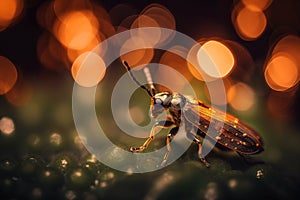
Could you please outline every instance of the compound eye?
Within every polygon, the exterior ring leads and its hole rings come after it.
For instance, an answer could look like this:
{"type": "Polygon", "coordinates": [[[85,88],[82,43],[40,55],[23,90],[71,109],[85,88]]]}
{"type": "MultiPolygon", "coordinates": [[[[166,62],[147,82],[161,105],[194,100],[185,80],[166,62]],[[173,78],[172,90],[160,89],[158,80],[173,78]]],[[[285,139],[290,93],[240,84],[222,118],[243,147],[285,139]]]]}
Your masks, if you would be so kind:
{"type": "Polygon", "coordinates": [[[155,104],[162,104],[162,100],[157,98],[156,100],[155,98],[155,104]]]}

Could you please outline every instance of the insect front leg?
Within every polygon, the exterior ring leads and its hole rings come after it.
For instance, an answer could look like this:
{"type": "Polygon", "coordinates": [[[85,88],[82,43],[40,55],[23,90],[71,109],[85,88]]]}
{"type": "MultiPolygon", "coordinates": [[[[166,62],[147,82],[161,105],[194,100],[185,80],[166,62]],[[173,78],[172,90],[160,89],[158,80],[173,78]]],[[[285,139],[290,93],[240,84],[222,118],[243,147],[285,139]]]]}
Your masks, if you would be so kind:
{"type": "Polygon", "coordinates": [[[195,142],[198,146],[198,157],[200,160],[207,168],[211,166],[210,165],[206,160],[204,156],[202,154],[202,143],[192,132],[188,131],[187,133],[187,137],[195,142]]]}
{"type": "Polygon", "coordinates": [[[142,146],[138,147],[130,147],[130,151],[133,152],[138,152],[142,151],[148,147],[148,146],[154,138],[155,132],[160,128],[167,128],[173,125],[174,123],[173,121],[169,120],[169,118],[166,119],[168,120],[159,121],[155,123],[155,124],[151,130],[151,131],[149,136],[142,146]]]}
{"type": "Polygon", "coordinates": [[[178,133],[179,127],[176,127],[172,128],[167,136],[166,142],[167,150],[167,151],[164,156],[163,161],[161,165],[164,166],[166,164],[168,156],[171,150],[171,148],[170,143],[176,134],[178,133]]]}

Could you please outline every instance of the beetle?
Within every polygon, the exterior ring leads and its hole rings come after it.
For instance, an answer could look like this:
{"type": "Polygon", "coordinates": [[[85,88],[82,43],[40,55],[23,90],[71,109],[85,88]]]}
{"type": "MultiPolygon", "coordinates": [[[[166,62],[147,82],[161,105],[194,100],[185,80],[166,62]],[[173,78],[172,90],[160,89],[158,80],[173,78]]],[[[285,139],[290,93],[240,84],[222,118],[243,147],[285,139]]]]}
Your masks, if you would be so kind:
{"type": "Polygon", "coordinates": [[[133,76],[129,64],[125,61],[122,62],[132,80],[141,88],[145,90],[151,98],[150,113],[154,119],[165,111],[168,113],[164,120],[156,122],[151,130],[150,134],[146,141],[139,147],[130,147],[130,152],[140,152],[147,148],[148,146],[154,138],[155,132],[161,128],[171,128],[166,139],[166,143],[167,151],[163,159],[163,163],[166,163],[168,155],[171,150],[170,143],[177,133],[181,124],[184,122],[186,135],[198,145],[198,156],[201,162],[208,168],[210,165],[202,154],[202,139],[207,135],[209,140],[214,141],[217,147],[224,149],[233,151],[237,153],[242,157],[260,153],[264,150],[263,145],[263,141],[260,135],[254,130],[235,117],[222,111],[215,109],[199,100],[193,97],[174,92],[162,91],[164,92],[157,92],[152,82],[149,71],[146,75],[150,88],[148,88],[143,85],[133,76]],[[212,127],[212,131],[208,131],[209,127],[212,127]]]}

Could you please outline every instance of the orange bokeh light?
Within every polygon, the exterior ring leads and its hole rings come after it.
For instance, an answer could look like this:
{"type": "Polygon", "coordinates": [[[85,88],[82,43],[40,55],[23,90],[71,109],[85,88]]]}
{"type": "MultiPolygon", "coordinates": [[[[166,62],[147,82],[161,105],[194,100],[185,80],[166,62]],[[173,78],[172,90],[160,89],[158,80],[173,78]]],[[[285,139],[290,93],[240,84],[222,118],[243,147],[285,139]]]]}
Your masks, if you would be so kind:
{"type": "Polygon", "coordinates": [[[237,3],[234,8],[231,15],[232,21],[232,22],[237,33],[242,39],[247,40],[249,41],[254,40],[261,36],[264,31],[265,31],[267,23],[267,20],[265,15],[263,11],[270,3],[266,2],[266,0],[259,1],[251,1],[245,0],[245,1],[237,3]]]}
{"type": "Polygon", "coordinates": [[[57,17],[63,21],[63,18],[60,18],[66,13],[72,11],[78,10],[82,10],[86,9],[88,10],[92,8],[92,4],[90,0],[78,0],[74,1],[64,0],[54,0],[53,2],[53,6],[52,8],[55,13],[57,17]]]}
{"type": "Polygon", "coordinates": [[[265,77],[266,81],[268,84],[273,90],[282,91],[286,90],[292,87],[298,83],[299,79],[299,75],[298,68],[296,64],[292,58],[287,55],[282,53],[283,54],[278,53],[280,54],[274,55],[274,56],[268,63],[265,70],[265,77]]]}
{"type": "Polygon", "coordinates": [[[188,68],[192,75],[196,78],[200,80],[208,81],[212,81],[218,78],[226,77],[232,70],[235,65],[235,59],[230,49],[223,43],[219,41],[214,40],[210,40],[203,43],[202,46],[199,44],[194,45],[190,50],[187,57],[190,62],[188,62],[188,68]]]}
{"type": "MultiPolygon", "coordinates": [[[[136,34],[131,33],[131,35],[134,40],[136,37],[139,41],[140,38],[143,38],[143,43],[146,43],[152,46],[153,46],[159,42],[161,35],[161,31],[159,30],[154,32],[146,30],[138,29],[137,32],[133,32],[136,34]]],[[[145,15],[140,15],[135,19],[131,25],[131,29],[137,28],[150,27],[159,27],[159,25],[156,20],[152,19],[152,18],[145,15]]],[[[139,42],[138,40],[137,42],[139,42]]]]}
{"type": "Polygon", "coordinates": [[[98,34],[99,24],[97,19],[91,11],[87,10],[82,10],[80,11],[72,11],[65,14],[61,16],[61,21],[57,21],[54,26],[53,30],[57,38],[65,47],[77,50],[83,49],[91,43],[95,38],[98,34]]]}
{"type": "Polygon", "coordinates": [[[106,70],[106,66],[104,61],[103,60],[99,55],[93,52],[86,52],[82,54],[74,61],[74,62],[71,69],[72,76],[75,81],[81,86],[86,87],[93,87],[95,86],[104,78],[106,70]]]}
{"type": "Polygon", "coordinates": [[[250,7],[244,7],[244,8],[240,10],[237,16],[236,20],[236,24],[238,32],[243,39],[248,40],[252,40],[258,38],[264,31],[266,27],[267,22],[265,14],[262,11],[258,10],[252,10],[248,8],[250,7]]]}
{"type": "Polygon", "coordinates": [[[1,0],[0,3],[0,31],[5,29],[6,27],[10,25],[12,21],[20,15],[23,9],[23,0],[1,0]]]}
{"type": "Polygon", "coordinates": [[[149,5],[140,13],[143,15],[145,15],[152,18],[153,19],[159,24],[159,27],[161,27],[175,30],[176,28],[176,24],[175,19],[173,15],[167,8],[160,4],[154,3],[149,5]]]}
{"type": "Polygon", "coordinates": [[[161,56],[159,63],[169,66],[176,69],[180,74],[184,75],[184,76],[187,80],[191,80],[193,76],[192,75],[192,74],[188,72],[188,65],[186,60],[185,59],[188,53],[188,51],[185,47],[179,46],[173,46],[161,56]]]}
{"type": "Polygon", "coordinates": [[[199,50],[197,54],[197,58],[199,63],[202,68],[209,76],[217,78],[223,77],[227,76],[232,69],[234,65],[234,59],[233,55],[229,49],[223,44],[222,43],[217,41],[212,40],[203,44],[199,50]]]}
{"type": "Polygon", "coordinates": [[[121,59],[127,61],[127,62],[132,68],[136,70],[140,68],[135,68],[141,65],[150,63],[154,55],[154,49],[152,48],[147,48],[147,45],[145,45],[145,40],[140,37],[131,37],[124,43],[120,50],[121,59]],[[130,52],[126,53],[124,53],[128,51],[130,52]]]}
{"type": "Polygon", "coordinates": [[[32,95],[32,89],[29,83],[28,82],[18,81],[18,83],[7,93],[5,95],[6,98],[9,103],[15,106],[24,106],[30,99],[32,95]]]}
{"type": "Polygon", "coordinates": [[[245,5],[251,9],[255,11],[260,11],[264,10],[268,8],[272,2],[272,0],[242,0],[242,1],[244,4],[245,5]]]}
{"type": "Polygon", "coordinates": [[[7,58],[2,56],[0,56],[0,95],[4,94],[11,90],[15,84],[17,80],[18,74],[16,68],[12,62],[7,58]]]}
{"type": "Polygon", "coordinates": [[[197,79],[203,81],[210,81],[214,80],[213,78],[206,74],[200,66],[198,62],[197,55],[198,52],[201,47],[200,44],[196,43],[189,51],[187,57],[188,62],[187,63],[188,68],[191,74],[197,79]]]}
{"type": "MultiPolygon", "coordinates": [[[[105,40],[105,38],[101,32],[100,32],[98,36],[98,37],[93,38],[93,40],[88,43],[85,48],[78,50],[71,49],[67,49],[67,53],[68,59],[72,62],[79,56],[83,53],[88,51],[92,51],[101,41],[105,40]]],[[[100,55],[104,55],[106,51],[106,47],[103,43],[102,47],[104,48],[100,49],[98,47],[98,52],[96,52],[100,55]]]]}
{"type": "Polygon", "coordinates": [[[232,81],[228,78],[225,78],[221,81],[223,81],[224,88],[219,86],[220,82],[216,81],[212,81],[205,84],[204,89],[205,95],[207,99],[211,102],[212,102],[212,99],[215,105],[225,105],[228,103],[227,100],[226,95],[224,95],[225,92],[229,90],[229,89],[232,85],[232,81]],[[213,93],[212,93],[208,90],[213,90],[213,93]],[[211,96],[212,95],[214,96],[211,96]]]}
{"type": "Polygon", "coordinates": [[[227,99],[229,104],[235,109],[241,111],[245,111],[250,109],[253,105],[255,101],[255,94],[253,90],[247,85],[243,83],[240,82],[235,84],[230,87],[227,93],[227,99]]]}

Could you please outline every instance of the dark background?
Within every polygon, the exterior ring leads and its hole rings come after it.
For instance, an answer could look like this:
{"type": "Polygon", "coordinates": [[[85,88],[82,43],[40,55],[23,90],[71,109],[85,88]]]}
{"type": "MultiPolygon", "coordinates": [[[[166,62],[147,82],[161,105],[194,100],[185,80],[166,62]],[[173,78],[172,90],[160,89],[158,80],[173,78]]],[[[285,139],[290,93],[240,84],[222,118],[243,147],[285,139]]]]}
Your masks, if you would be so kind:
{"type": "MultiPolygon", "coordinates": [[[[192,146],[183,157],[169,167],[152,173],[127,175],[104,166],[97,162],[92,163],[88,159],[89,153],[72,143],[75,136],[71,110],[71,96],[73,81],[70,74],[67,70],[59,71],[51,71],[42,66],[37,55],[37,41],[45,29],[37,24],[36,11],[46,1],[40,0],[25,1],[25,8],[20,17],[7,28],[0,32],[0,55],[9,58],[15,65],[22,75],[22,79],[30,82],[36,92],[33,103],[25,108],[12,106],[7,102],[4,96],[0,96],[0,116],[9,116],[14,120],[16,128],[15,134],[10,138],[0,134],[0,165],[1,195],[5,198],[33,199],[54,198],[68,199],[66,194],[73,192],[77,199],[115,198],[132,199],[144,198],[152,192],[152,197],[158,197],[162,199],[179,198],[204,198],[211,190],[220,199],[264,199],[296,199],[300,182],[300,159],[300,127],[299,123],[300,115],[300,94],[298,86],[293,87],[293,93],[296,97],[294,102],[288,110],[281,108],[280,101],[285,101],[281,96],[290,95],[290,91],[284,92],[275,92],[279,97],[278,110],[285,115],[274,115],[268,111],[266,102],[268,96],[272,91],[265,82],[263,75],[263,67],[265,60],[269,56],[270,50],[280,36],[291,34],[299,36],[300,32],[300,0],[274,0],[268,9],[264,11],[267,17],[267,27],[265,31],[258,39],[251,41],[246,41],[240,38],[236,32],[231,21],[231,13],[234,6],[238,1],[225,0],[187,1],[113,1],[96,1],[108,11],[119,3],[126,3],[134,8],[138,14],[143,8],[152,3],[160,3],[169,9],[176,19],[176,30],[196,39],[217,37],[238,42],[249,51],[255,63],[260,67],[255,70],[249,82],[258,95],[259,103],[257,112],[250,116],[233,110],[232,113],[254,126],[261,134],[265,142],[265,152],[257,156],[257,160],[263,160],[266,164],[246,164],[237,156],[228,156],[212,152],[207,158],[214,167],[207,169],[199,163],[195,155],[196,147],[192,146]],[[49,140],[49,136],[52,131],[58,131],[63,138],[64,144],[56,146],[49,140]],[[84,176],[79,180],[71,179],[72,173],[77,170],[83,170],[84,176]],[[72,163],[65,169],[58,163],[63,158],[72,163]],[[107,183],[108,187],[102,188],[93,182],[93,179],[107,183]],[[44,177],[43,173],[49,169],[53,170],[51,178],[44,177]],[[58,105],[64,111],[57,114],[52,112],[58,105]],[[42,142],[36,144],[32,139],[36,137],[40,138],[42,142]],[[40,114],[36,119],[33,114],[37,109],[40,114]],[[263,177],[256,176],[259,170],[263,171],[263,177]],[[229,183],[236,181],[237,186],[232,188],[229,183]],[[36,188],[41,191],[41,195],[34,193],[36,188]],[[85,166],[88,161],[92,169],[85,166]],[[5,165],[8,160],[11,164],[5,165]]],[[[137,100],[143,102],[148,97],[143,96],[137,100]]],[[[122,68],[118,73],[125,73],[122,68]]]]}

